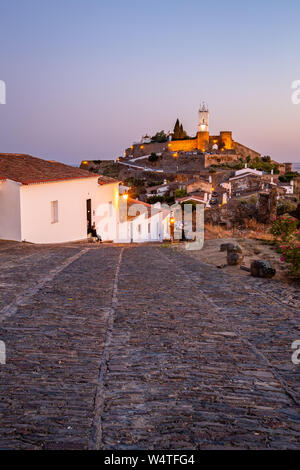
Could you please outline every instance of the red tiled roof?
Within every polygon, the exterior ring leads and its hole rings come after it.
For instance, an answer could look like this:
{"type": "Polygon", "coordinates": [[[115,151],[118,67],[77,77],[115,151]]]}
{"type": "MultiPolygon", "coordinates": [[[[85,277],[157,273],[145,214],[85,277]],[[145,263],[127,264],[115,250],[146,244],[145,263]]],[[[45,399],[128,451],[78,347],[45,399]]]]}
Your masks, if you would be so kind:
{"type": "Polygon", "coordinates": [[[0,154],[0,179],[9,179],[21,183],[24,185],[38,183],[60,181],[81,178],[99,177],[99,175],[77,168],[57,162],[49,161],[24,154],[0,154]]]}
{"type": "Polygon", "coordinates": [[[199,195],[189,195],[191,196],[186,196],[181,198],[177,198],[176,201],[177,202],[181,203],[187,201],[192,200],[202,202],[207,202],[205,201],[204,200],[204,195],[203,197],[199,195]]]}
{"type": "Polygon", "coordinates": [[[148,214],[147,215],[147,218],[149,218],[153,215],[158,213],[162,211],[161,210],[154,207],[150,204],[137,200],[130,198],[128,198],[127,203],[127,217],[128,219],[132,219],[144,213],[148,214]],[[131,206],[136,205],[136,204],[140,205],[146,208],[146,211],[141,208],[141,212],[138,212],[134,215],[129,215],[128,213],[131,206]]]}
{"type": "Polygon", "coordinates": [[[117,183],[120,183],[120,181],[114,178],[102,175],[99,175],[98,183],[101,185],[117,183]]]}

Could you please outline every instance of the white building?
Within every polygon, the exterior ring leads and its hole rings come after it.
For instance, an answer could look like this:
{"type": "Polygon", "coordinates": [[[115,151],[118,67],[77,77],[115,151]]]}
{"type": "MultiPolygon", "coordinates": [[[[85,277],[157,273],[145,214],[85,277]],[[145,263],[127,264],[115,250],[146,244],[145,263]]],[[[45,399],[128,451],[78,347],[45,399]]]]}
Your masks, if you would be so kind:
{"type": "Polygon", "coordinates": [[[56,162],[44,160],[27,155],[17,154],[0,154],[0,239],[31,242],[36,243],[57,243],[74,241],[86,239],[89,230],[94,221],[103,240],[112,240],[116,239],[118,205],[119,199],[118,181],[111,178],[104,177],[76,168],[56,162]]]}
{"type": "Polygon", "coordinates": [[[198,123],[198,132],[209,132],[209,111],[207,106],[206,103],[205,104],[204,101],[200,107],[198,114],[199,118],[198,123]]]}
{"type": "Polygon", "coordinates": [[[127,243],[160,242],[167,239],[170,239],[170,232],[169,228],[170,222],[170,210],[162,209],[160,202],[153,205],[129,198],[126,200],[120,200],[120,204],[119,219],[117,231],[118,236],[115,241],[121,243],[127,243]]]}
{"type": "Polygon", "coordinates": [[[248,168],[247,164],[245,164],[245,167],[239,170],[235,171],[235,177],[240,176],[247,174],[252,174],[257,176],[261,176],[263,175],[263,171],[260,171],[256,169],[248,168]]]}
{"type": "Polygon", "coordinates": [[[287,182],[283,183],[279,182],[278,185],[279,187],[283,189],[286,193],[287,194],[291,195],[294,194],[294,182],[292,179],[289,183],[287,182]]]}

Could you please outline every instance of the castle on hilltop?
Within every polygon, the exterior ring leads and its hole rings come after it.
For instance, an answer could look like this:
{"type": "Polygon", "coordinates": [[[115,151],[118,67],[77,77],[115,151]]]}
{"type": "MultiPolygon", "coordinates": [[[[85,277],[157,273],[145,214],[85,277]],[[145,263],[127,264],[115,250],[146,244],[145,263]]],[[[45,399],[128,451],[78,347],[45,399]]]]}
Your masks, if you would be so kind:
{"type": "Polygon", "coordinates": [[[209,130],[209,110],[206,104],[202,103],[198,112],[198,126],[196,136],[192,138],[188,137],[178,140],[173,140],[173,134],[169,133],[168,138],[163,142],[156,142],[147,136],[147,139],[143,138],[141,142],[135,143],[125,150],[125,157],[130,158],[136,158],[149,156],[152,152],[161,154],[165,153],[174,154],[177,156],[178,152],[183,153],[195,153],[207,156],[206,160],[213,162],[214,158],[221,162],[235,161],[240,158],[244,159],[250,157],[251,160],[261,156],[259,153],[233,140],[232,135],[232,131],[222,131],[217,135],[210,135],[209,130]]]}

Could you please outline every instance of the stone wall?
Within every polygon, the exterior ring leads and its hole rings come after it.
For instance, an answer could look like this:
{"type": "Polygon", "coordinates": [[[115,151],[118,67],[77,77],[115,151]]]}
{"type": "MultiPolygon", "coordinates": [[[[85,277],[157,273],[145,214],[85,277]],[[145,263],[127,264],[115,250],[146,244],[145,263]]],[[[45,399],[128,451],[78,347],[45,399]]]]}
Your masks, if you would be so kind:
{"type": "Polygon", "coordinates": [[[231,181],[232,191],[234,195],[238,193],[259,191],[261,186],[261,179],[259,176],[253,175],[249,175],[242,178],[240,178],[231,181]]]}
{"type": "Polygon", "coordinates": [[[295,179],[294,177],[294,194],[299,195],[300,195],[300,177],[296,177],[295,179]]]}
{"type": "Polygon", "coordinates": [[[133,144],[130,148],[126,149],[125,154],[126,157],[138,158],[138,157],[150,155],[152,153],[162,153],[168,149],[168,142],[159,143],[153,142],[155,143],[141,144],[133,144]]]}
{"type": "Polygon", "coordinates": [[[258,203],[258,208],[257,206],[258,211],[257,218],[258,222],[263,223],[269,223],[276,218],[277,208],[277,189],[273,188],[270,193],[264,192],[259,192],[258,203]]]}
{"type": "Polygon", "coordinates": [[[234,140],[233,146],[236,152],[239,156],[241,158],[246,159],[249,155],[251,159],[252,160],[258,157],[260,158],[261,156],[261,154],[239,143],[235,141],[234,140]]]}
{"type": "Polygon", "coordinates": [[[218,165],[224,163],[231,163],[239,160],[240,156],[240,155],[233,153],[223,153],[225,154],[219,153],[215,153],[217,154],[205,154],[204,157],[204,164],[205,168],[206,168],[212,165],[218,165]]]}
{"type": "Polygon", "coordinates": [[[196,138],[194,139],[190,139],[182,140],[172,141],[168,143],[168,150],[171,152],[177,152],[182,151],[187,152],[195,150],[197,150],[197,140],[196,138]]]}

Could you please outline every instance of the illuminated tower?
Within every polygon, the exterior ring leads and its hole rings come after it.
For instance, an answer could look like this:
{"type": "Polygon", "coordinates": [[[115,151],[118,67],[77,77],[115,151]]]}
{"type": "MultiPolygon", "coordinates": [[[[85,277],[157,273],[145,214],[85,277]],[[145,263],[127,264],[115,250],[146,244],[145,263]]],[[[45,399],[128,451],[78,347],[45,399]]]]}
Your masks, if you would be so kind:
{"type": "Polygon", "coordinates": [[[207,106],[205,102],[203,102],[199,110],[199,117],[198,132],[209,132],[209,111],[207,106]]]}

